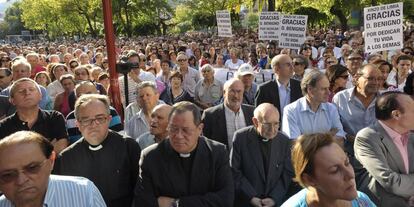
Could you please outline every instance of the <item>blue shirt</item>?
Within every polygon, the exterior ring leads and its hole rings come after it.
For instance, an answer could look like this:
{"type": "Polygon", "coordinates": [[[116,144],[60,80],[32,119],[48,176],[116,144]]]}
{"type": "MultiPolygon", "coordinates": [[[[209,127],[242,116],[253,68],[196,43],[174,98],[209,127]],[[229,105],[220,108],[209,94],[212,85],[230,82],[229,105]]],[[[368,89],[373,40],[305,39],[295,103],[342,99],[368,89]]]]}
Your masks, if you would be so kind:
{"type": "MultiPolygon", "coordinates": [[[[82,177],[50,175],[48,183],[48,187],[46,193],[43,203],[42,207],[106,207],[105,203],[102,196],[97,188],[92,182],[87,179],[82,177]]],[[[0,207],[14,207],[11,201],[7,199],[3,194],[0,198],[0,207]]]]}
{"type": "MultiPolygon", "coordinates": [[[[307,203],[306,202],[306,197],[308,190],[305,188],[300,191],[291,197],[285,202],[283,203],[281,207],[308,207],[307,203]]],[[[357,191],[357,198],[353,200],[352,201],[352,207],[376,207],[376,205],[371,201],[367,195],[361,192],[357,191]]]]}
{"type": "Polygon", "coordinates": [[[303,97],[288,105],[284,109],[282,124],[282,131],[288,135],[291,139],[295,139],[303,134],[316,133],[326,133],[335,127],[338,131],[335,136],[341,137],[345,137],[345,133],[341,124],[338,112],[335,105],[331,103],[321,103],[316,112],[312,111],[307,102],[306,97],[303,97]]]}
{"type": "Polygon", "coordinates": [[[357,88],[353,87],[354,88],[347,89],[339,92],[333,97],[332,102],[336,104],[340,117],[344,130],[348,134],[354,136],[362,129],[371,125],[376,122],[375,113],[375,106],[376,98],[373,99],[367,108],[363,105],[361,101],[356,97],[354,91],[357,88]]]}

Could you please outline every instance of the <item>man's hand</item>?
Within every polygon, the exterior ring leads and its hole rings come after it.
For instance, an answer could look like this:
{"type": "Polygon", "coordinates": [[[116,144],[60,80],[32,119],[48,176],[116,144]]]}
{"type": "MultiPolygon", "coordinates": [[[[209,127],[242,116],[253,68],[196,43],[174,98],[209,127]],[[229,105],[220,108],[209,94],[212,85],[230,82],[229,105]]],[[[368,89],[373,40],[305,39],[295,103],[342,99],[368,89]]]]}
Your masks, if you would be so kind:
{"type": "Polygon", "coordinates": [[[161,207],[171,207],[175,199],[173,198],[161,196],[159,197],[158,198],[158,206],[161,207]]]}
{"type": "Polygon", "coordinates": [[[408,201],[408,203],[410,207],[414,207],[414,196],[411,196],[408,201]]]}
{"type": "Polygon", "coordinates": [[[272,207],[276,204],[275,203],[272,198],[266,198],[261,200],[262,204],[263,207],[272,207]]]}
{"type": "Polygon", "coordinates": [[[263,207],[262,204],[262,200],[256,197],[253,197],[250,201],[251,204],[255,207],[263,207]]]}

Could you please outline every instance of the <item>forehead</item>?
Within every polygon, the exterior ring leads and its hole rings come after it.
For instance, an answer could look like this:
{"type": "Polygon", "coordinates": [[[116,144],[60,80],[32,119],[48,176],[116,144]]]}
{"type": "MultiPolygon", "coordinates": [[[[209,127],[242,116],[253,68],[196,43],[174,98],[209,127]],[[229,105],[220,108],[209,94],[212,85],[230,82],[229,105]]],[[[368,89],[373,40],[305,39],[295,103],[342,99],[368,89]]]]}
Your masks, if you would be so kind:
{"type": "Polygon", "coordinates": [[[228,88],[230,90],[244,89],[243,88],[243,83],[240,81],[236,81],[232,83],[231,83],[228,88]]]}
{"type": "Polygon", "coordinates": [[[29,68],[26,66],[22,64],[17,65],[13,66],[13,71],[15,71],[20,70],[29,71],[29,68]]]}
{"type": "Polygon", "coordinates": [[[194,121],[193,123],[194,119],[192,112],[188,111],[186,111],[182,113],[176,113],[172,114],[169,124],[173,126],[182,127],[191,127],[195,126],[194,121]]]}
{"type": "Polygon", "coordinates": [[[41,161],[41,160],[46,158],[41,150],[40,146],[36,143],[30,142],[26,143],[15,143],[8,146],[6,146],[2,149],[0,151],[0,171],[2,171],[6,169],[11,169],[16,168],[27,165],[28,164],[32,162],[41,161]]]}
{"type": "Polygon", "coordinates": [[[400,64],[411,64],[411,61],[409,60],[401,60],[397,63],[400,64]]]}
{"type": "Polygon", "coordinates": [[[24,81],[16,83],[16,86],[14,86],[18,89],[25,88],[36,88],[36,84],[34,82],[30,81],[24,81]]]}
{"type": "Polygon", "coordinates": [[[346,156],[344,152],[337,144],[333,143],[331,144],[323,147],[319,149],[316,153],[314,157],[314,164],[315,168],[319,166],[324,168],[333,166],[334,165],[343,163],[346,158],[346,156]]]}
{"type": "Polygon", "coordinates": [[[168,109],[165,107],[158,107],[154,109],[152,113],[152,115],[164,117],[164,118],[167,117],[168,117],[169,113],[168,114],[168,109]]]}
{"type": "Polygon", "coordinates": [[[316,86],[317,87],[329,87],[330,84],[328,78],[325,76],[324,76],[319,80],[317,81],[316,86]]]}
{"type": "Polygon", "coordinates": [[[79,86],[76,90],[78,94],[81,93],[95,93],[97,89],[96,88],[94,85],[82,85],[84,86],[79,86]]]}
{"type": "Polygon", "coordinates": [[[263,114],[262,119],[265,122],[272,122],[272,123],[280,121],[279,120],[279,115],[276,111],[272,110],[268,110],[263,114]]]}
{"type": "Polygon", "coordinates": [[[138,93],[141,94],[145,93],[146,94],[155,94],[155,93],[154,89],[148,86],[149,87],[145,87],[138,90],[138,93]]]}
{"type": "Polygon", "coordinates": [[[80,118],[81,117],[93,117],[97,115],[103,114],[107,114],[108,112],[106,107],[105,104],[98,100],[93,100],[89,102],[80,106],[79,111],[80,118]]]}

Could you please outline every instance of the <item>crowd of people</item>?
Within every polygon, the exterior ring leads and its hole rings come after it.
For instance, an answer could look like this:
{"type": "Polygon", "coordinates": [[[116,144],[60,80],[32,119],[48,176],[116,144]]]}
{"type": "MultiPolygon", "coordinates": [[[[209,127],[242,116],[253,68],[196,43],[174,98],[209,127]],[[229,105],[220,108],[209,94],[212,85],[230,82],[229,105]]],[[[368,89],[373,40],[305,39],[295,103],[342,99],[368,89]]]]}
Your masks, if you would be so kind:
{"type": "Polygon", "coordinates": [[[117,111],[112,105],[108,59],[104,40],[91,40],[55,42],[36,41],[0,46],[0,193],[0,206],[68,206],[205,207],[338,206],[414,206],[414,160],[411,155],[414,151],[414,80],[414,31],[404,31],[404,46],[401,50],[365,53],[362,31],[331,30],[309,30],[303,46],[297,50],[278,47],[277,41],[259,41],[257,33],[243,31],[225,39],[203,33],[194,33],[182,36],[144,37],[116,40],[117,62],[128,62],[128,70],[117,74],[123,111],[117,111]],[[225,76],[217,76],[224,71],[225,76]]]}

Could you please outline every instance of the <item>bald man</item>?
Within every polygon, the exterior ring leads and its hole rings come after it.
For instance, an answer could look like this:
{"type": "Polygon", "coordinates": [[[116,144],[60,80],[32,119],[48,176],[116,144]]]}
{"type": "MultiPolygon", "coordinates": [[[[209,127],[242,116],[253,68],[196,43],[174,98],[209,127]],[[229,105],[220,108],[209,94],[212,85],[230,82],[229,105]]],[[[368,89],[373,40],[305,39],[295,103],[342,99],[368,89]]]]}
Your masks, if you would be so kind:
{"type": "Polygon", "coordinates": [[[172,109],[172,106],[165,104],[161,104],[156,106],[155,107],[152,111],[151,115],[150,128],[149,132],[146,132],[140,136],[136,140],[140,146],[142,150],[151,145],[155,143],[158,143],[165,139],[168,135],[167,127],[168,125],[168,117],[172,109]]]}
{"type": "Polygon", "coordinates": [[[262,103],[254,110],[253,125],[246,127],[235,132],[232,150],[231,151],[231,165],[236,186],[236,193],[235,206],[241,207],[262,206],[280,206],[287,198],[288,189],[294,174],[290,158],[291,153],[290,148],[291,143],[288,137],[278,131],[280,115],[278,111],[271,103],[262,103]]]}
{"type": "Polygon", "coordinates": [[[293,73],[293,65],[292,60],[289,55],[281,54],[274,57],[271,62],[271,66],[275,75],[275,80],[271,80],[259,86],[256,93],[255,98],[255,107],[263,103],[272,103],[279,111],[283,112],[283,108],[290,103],[291,103],[302,97],[300,85],[300,81],[292,79],[293,73]]]}

